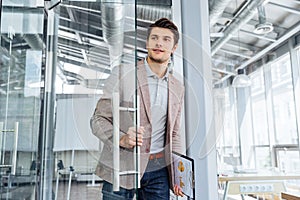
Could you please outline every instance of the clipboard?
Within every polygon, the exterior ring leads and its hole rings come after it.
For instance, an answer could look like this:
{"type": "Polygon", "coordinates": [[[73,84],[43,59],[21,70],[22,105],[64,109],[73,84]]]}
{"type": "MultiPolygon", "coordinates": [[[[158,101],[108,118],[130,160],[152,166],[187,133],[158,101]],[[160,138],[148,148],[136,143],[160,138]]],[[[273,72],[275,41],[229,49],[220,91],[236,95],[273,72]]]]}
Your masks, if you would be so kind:
{"type": "Polygon", "coordinates": [[[173,166],[173,170],[174,184],[178,185],[182,190],[183,193],[190,199],[195,199],[195,188],[194,169],[194,160],[191,158],[187,156],[174,152],[172,152],[173,166]]]}

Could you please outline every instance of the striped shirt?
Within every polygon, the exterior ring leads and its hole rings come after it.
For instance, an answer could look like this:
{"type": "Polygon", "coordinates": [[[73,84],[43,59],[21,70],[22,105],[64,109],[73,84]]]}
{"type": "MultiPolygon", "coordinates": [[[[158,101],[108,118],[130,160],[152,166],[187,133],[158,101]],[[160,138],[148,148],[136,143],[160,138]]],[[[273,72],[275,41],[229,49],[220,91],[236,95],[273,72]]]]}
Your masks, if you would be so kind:
{"type": "Polygon", "coordinates": [[[164,150],[164,143],[166,127],[167,118],[168,98],[168,83],[169,67],[166,73],[161,79],[153,72],[148,64],[145,58],[145,62],[147,74],[147,78],[149,87],[149,91],[151,103],[152,131],[151,138],[151,142],[150,153],[157,153],[164,150]]]}

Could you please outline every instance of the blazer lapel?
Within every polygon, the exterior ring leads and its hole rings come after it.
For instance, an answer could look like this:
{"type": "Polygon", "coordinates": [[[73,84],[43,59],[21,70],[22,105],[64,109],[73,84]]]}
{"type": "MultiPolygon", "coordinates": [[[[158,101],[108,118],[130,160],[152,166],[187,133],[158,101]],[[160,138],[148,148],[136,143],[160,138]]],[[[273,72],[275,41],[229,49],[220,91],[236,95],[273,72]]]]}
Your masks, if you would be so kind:
{"type": "Polygon", "coordinates": [[[174,76],[170,74],[169,76],[168,89],[168,116],[167,123],[168,135],[170,130],[170,129],[173,125],[174,121],[176,117],[177,110],[179,109],[180,103],[180,95],[182,92],[182,88],[180,84],[179,86],[177,80],[176,82],[174,76]]]}
{"type": "Polygon", "coordinates": [[[143,62],[139,62],[138,65],[137,70],[138,86],[140,90],[141,98],[141,103],[142,101],[146,111],[146,114],[150,123],[152,123],[151,116],[151,107],[149,90],[148,85],[147,77],[147,73],[143,62]]]}

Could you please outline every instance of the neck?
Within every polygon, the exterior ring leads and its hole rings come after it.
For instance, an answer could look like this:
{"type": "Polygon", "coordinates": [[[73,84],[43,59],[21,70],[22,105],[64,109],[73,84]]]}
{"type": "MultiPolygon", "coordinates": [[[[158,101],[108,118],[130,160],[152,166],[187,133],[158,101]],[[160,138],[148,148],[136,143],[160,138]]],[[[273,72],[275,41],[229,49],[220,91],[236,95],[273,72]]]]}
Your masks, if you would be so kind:
{"type": "Polygon", "coordinates": [[[148,57],[147,56],[147,61],[150,68],[159,78],[162,78],[165,74],[167,70],[168,62],[162,63],[155,62],[151,59],[148,57]]]}

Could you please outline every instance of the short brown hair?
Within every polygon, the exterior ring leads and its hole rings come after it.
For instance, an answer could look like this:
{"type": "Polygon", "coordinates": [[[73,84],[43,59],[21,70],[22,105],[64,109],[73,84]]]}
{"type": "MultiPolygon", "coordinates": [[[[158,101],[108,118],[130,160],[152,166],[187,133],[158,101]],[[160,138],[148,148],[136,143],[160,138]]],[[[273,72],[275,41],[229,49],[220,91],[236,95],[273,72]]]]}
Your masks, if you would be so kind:
{"type": "Polygon", "coordinates": [[[147,33],[147,40],[148,40],[152,30],[154,27],[165,28],[166,28],[172,31],[172,32],[174,36],[174,45],[178,43],[179,38],[179,34],[177,26],[171,21],[168,19],[166,18],[162,18],[158,20],[154,23],[149,26],[147,33]]]}

